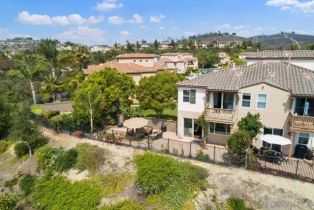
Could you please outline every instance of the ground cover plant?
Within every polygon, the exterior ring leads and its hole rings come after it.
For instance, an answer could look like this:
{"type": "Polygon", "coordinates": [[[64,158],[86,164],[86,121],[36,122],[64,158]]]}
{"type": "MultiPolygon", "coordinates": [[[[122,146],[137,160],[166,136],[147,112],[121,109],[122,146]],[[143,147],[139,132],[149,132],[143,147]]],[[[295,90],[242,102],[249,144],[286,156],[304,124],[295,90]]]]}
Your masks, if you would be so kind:
{"type": "Polygon", "coordinates": [[[135,156],[134,160],[137,168],[135,185],[138,189],[152,198],[147,199],[152,203],[159,205],[167,209],[180,209],[192,200],[194,196],[200,189],[206,185],[206,181],[205,180],[208,175],[207,171],[200,167],[173,159],[173,158],[146,152],[145,154],[135,156]]]}

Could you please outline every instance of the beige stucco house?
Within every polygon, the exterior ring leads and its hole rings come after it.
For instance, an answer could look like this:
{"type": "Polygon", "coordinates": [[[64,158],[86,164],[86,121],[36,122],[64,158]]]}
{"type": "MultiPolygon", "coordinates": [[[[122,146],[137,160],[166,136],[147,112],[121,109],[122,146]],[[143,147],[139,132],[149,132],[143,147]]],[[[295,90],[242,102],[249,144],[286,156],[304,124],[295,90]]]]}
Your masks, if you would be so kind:
{"type": "Polygon", "coordinates": [[[208,74],[188,81],[184,81],[178,84],[178,134],[180,138],[199,138],[204,136],[196,119],[204,113],[209,126],[208,137],[207,142],[226,146],[229,135],[237,130],[237,122],[249,112],[254,113],[259,113],[264,127],[261,133],[268,134],[281,135],[292,140],[292,147],[285,146],[280,148],[285,155],[293,154],[295,146],[299,144],[305,145],[309,148],[314,148],[314,72],[304,68],[284,62],[261,62],[251,65],[238,67],[208,74]]]}
{"type": "Polygon", "coordinates": [[[118,72],[127,74],[132,77],[135,82],[135,84],[139,84],[140,80],[145,77],[149,77],[154,75],[158,72],[166,69],[164,65],[159,62],[159,56],[153,54],[135,53],[130,54],[124,54],[117,56],[116,60],[97,65],[89,65],[84,71],[84,75],[89,75],[93,73],[101,70],[107,67],[116,69],[118,72]]]}
{"type": "Polygon", "coordinates": [[[165,63],[165,67],[166,65],[167,69],[172,70],[178,73],[185,73],[188,68],[197,69],[198,67],[198,59],[195,57],[190,53],[165,53],[160,55],[160,61],[161,63],[165,63]]]}

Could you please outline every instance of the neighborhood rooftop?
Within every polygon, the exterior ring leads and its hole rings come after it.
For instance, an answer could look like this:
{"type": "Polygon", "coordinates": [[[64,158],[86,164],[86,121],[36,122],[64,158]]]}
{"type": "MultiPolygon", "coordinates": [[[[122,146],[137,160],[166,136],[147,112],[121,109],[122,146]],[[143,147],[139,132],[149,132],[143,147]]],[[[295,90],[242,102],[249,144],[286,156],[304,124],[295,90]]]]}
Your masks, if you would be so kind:
{"type": "Polygon", "coordinates": [[[251,60],[262,59],[305,59],[314,59],[314,50],[264,50],[266,51],[262,51],[252,54],[245,59],[251,60]]]}
{"type": "Polygon", "coordinates": [[[129,74],[148,73],[155,73],[159,70],[164,69],[164,66],[156,64],[152,67],[146,67],[132,63],[120,63],[116,61],[111,61],[109,62],[97,65],[89,65],[87,69],[84,69],[84,73],[85,75],[89,75],[93,73],[101,70],[105,68],[113,68],[117,69],[118,72],[123,73],[129,74]]]}
{"type": "Polygon", "coordinates": [[[118,60],[120,58],[153,58],[158,56],[156,54],[152,54],[138,53],[128,53],[126,54],[122,54],[117,56],[118,60]]]}
{"type": "Polygon", "coordinates": [[[234,69],[223,70],[218,72],[214,72],[194,79],[178,83],[178,86],[201,87],[211,90],[222,91],[238,91],[239,89],[263,83],[267,84],[289,91],[294,95],[314,95],[314,72],[310,70],[290,64],[286,62],[261,62],[247,66],[241,66],[234,69]]]}

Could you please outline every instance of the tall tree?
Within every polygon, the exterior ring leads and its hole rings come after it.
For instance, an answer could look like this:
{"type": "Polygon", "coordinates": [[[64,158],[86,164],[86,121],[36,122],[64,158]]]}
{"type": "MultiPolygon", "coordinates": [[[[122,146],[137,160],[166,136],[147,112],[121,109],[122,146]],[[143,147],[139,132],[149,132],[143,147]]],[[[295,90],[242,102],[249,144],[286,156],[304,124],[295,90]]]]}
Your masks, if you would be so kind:
{"type": "Polygon", "coordinates": [[[79,66],[79,69],[82,70],[87,67],[88,61],[89,63],[90,53],[87,47],[81,45],[79,46],[78,47],[75,52],[75,56],[79,66]]]}
{"type": "Polygon", "coordinates": [[[30,86],[32,95],[33,103],[37,104],[36,92],[35,85],[35,81],[41,74],[45,72],[47,68],[47,64],[46,60],[42,57],[38,55],[28,54],[22,54],[18,56],[17,56],[15,60],[16,69],[12,70],[9,70],[7,74],[10,76],[19,77],[23,78],[28,81],[30,86]]]}
{"type": "Polygon", "coordinates": [[[131,77],[130,77],[125,74],[118,73],[115,69],[106,68],[101,71],[91,74],[86,80],[85,79],[76,91],[75,91],[73,99],[74,104],[74,112],[82,116],[88,117],[90,122],[91,128],[91,132],[94,127],[95,121],[99,121],[102,117],[106,117],[110,114],[117,114],[121,107],[129,106],[132,102],[131,98],[133,93],[134,83],[131,77]]]}
{"type": "Polygon", "coordinates": [[[56,73],[57,59],[59,53],[57,49],[58,40],[47,39],[44,39],[46,40],[41,40],[41,42],[39,44],[39,51],[50,63],[51,72],[53,77],[56,77],[56,73]]]}
{"type": "Polygon", "coordinates": [[[156,112],[159,117],[161,117],[165,108],[174,108],[176,104],[177,94],[177,90],[176,83],[182,80],[181,76],[174,73],[169,72],[165,71],[166,72],[161,72],[153,76],[147,78],[143,78],[136,89],[136,96],[141,106],[145,109],[152,109],[156,112]]]}
{"type": "Polygon", "coordinates": [[[154,49],[157,50],[159,47],[159,42],[156,40],[158,39],[156,39],[153,44],[154,49]]]}

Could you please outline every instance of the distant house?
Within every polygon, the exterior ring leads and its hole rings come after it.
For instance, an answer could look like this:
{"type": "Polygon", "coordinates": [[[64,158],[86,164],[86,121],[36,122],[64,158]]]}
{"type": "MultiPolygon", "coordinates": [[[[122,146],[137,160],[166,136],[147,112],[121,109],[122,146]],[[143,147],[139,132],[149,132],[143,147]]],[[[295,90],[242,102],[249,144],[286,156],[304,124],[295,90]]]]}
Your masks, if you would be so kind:
{"type": "Polygon", "coordinates": [[[173,48],[170,43],[169,41],[163,41],[165,42],[160,42],[159,47],[160,50],[172,49],[173,48]]]}
{"type": "Polygon", "coordinates": [[[198,67],[198,60],[192,54],[188,53],[165,53],[160,55],[160,62],[163,62],[168,70],[172,70],[176,72],[177,73],[185,73],[188,68],[197,69],[198,67]]]}
{"type": "Polygon", "coordinates": [[[244,52],[246,53],[241,53],[239,54],[239,58],[244,60],[245,59],[248,57],[250,57],[257,52],[244,52]]]}
{"type": "Polygon", "coordinates": [[[225,64],[229,64],[230,62],[230,57],[228,53],[224,52],[220,52],[219,51],[218,56],[220,59],[220,64],[225,65],[225,64]]]}
{"type": "Polygon", "coordinates": [[[97,45],[93,46],[90,48],[91,52],[106,52],[112,49],[110,46],[106,45],[97,45]]]}
{"type": "Polygon", "coordinates": [[[295,65],[312,70],[313,72],[314,70],[314,50],[268,50],[264,51],[261,51],[253,54],[247,57],[246,56],[247,64],[249,65],[257,63],[262,61],[265,62],[279,62],[283,61],[288,62],[295,65]]]}
{"type": "Polygon", "coordinates": [[[140,49],[143,49],[141,50],[149,48],[153,45],[149,43],[143,43],[140,45],[140,49]]]}
{"type": "Polygon", "coordinates": [[[117,56],[115,61],[111,61],[109,62],[97,65],[89,65],[84,71],[84,75],[89,75],[93,73],[101,70],[107,67],[110,68],[115,68],[118,72],[127,74],[132,77],[137,85],[141,79],[145,77],[149,77],[155,75],[156,73],[165,69],[165,66],[159,62],[159,56],[154,54],[134,53],[124,54],[117,56]]]}

